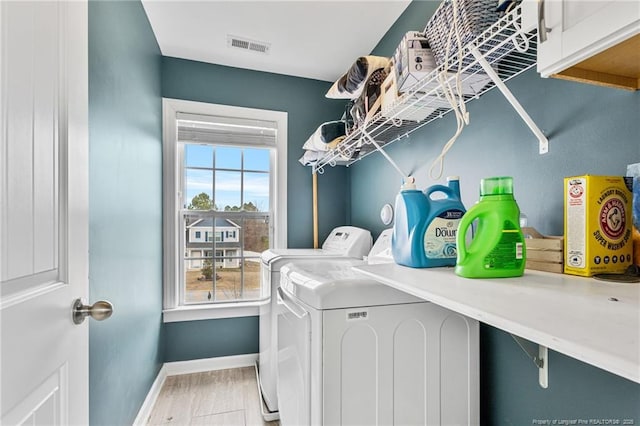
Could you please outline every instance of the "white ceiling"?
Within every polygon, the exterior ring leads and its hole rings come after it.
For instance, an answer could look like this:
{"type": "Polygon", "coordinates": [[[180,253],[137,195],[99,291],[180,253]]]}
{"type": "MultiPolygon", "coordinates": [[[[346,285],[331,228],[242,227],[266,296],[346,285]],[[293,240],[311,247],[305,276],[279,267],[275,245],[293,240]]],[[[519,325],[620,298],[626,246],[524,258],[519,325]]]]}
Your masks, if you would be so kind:
{"type": "Polygon", "coordinates": [[[141,0],[145,9],[163,55],[235,67],[328,81],[335,81],[350,67],[357,57],[369,54],[408,5],[411,0],[371,0],[349,1],[306,0],[288,1],[227,1],[141,0]],[[227,47],[227,35],[270,43],[269,54],[264,54],[227,47]]]}

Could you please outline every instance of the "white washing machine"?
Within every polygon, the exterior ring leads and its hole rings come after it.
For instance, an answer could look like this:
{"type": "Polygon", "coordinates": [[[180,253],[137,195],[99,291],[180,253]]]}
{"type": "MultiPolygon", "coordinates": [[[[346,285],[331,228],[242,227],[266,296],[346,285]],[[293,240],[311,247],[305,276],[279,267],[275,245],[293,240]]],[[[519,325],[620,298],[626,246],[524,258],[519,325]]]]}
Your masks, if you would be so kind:
{"type": "Polygon", "coordinates": [[[372,245],[372,237],[370,231],[350,226],[335,227],[325,241],[320,249],[272,249],[264,251],[261,256],[261,286],[265,302],[260,305],[259,316],[259,379],[261,394],[269,412],[263,412],[264,419],[269,421],[278,419],[277,380],[277,324],[276,319],[277,291],[280,281],[280,270],[283,264],[302,259],[311,259],[352,258],[361,259],[369,253],[372,245]]]}
{"type": "MultiPolygon", "coordinates": [[[[288,264],[281,268],[281,284],[278,292],[282,302],[278,319],[278,390],[280,421],[283,426],[318,425],[479,425],[479,327],[478,322],[360,275],[350,268],[363,262],[352,260],[304,261],[288,264]]],[[[379,263],[381,253],[390,253],[390,233],[388,229],[378,240],[369,257],[379,263]]]]}

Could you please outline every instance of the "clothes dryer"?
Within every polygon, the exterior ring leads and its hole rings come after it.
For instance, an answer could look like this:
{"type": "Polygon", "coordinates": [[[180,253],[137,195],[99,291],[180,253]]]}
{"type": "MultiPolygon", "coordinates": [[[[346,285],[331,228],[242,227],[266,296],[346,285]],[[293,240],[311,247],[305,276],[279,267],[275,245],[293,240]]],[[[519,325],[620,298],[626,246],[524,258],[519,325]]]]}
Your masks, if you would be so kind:
{"type": "Polygon", "coordinates": [[[264,251],[261,255],[261,285],[264,302],[260,305],[259,314],[259,346],[258,377],[261,394],[268,411],[262,413],[265,420],[269,421],[278,419],[277,380],[277,324],[276,319],[277,291],[280,281],[280,270],[283,264],[304,259],[319,259],[348,258],[361,259],[369,253],[372,245],[372,237],[370,232],[364,229],[350,226],[341,226],[333,229],[322,245],[322,249],[272,249],[264,251]]]}
{"type": "MultiPolygon", "coordinates": [[[[364,263],[354,259],[321,260],[288,263],[281,268],[281,284],[278,290],[282,310],[278,317],[278,390],[281,425],[420,424],[439,425],[479,424],[479,325],[476,321],[387,286],[353,271],[351,267],[364,263]]],[[[381,235],[369,256],[371,262],[392,261],[389,248],[378,243],[383,240],[390,242],[390,229],[381,235]]]]}

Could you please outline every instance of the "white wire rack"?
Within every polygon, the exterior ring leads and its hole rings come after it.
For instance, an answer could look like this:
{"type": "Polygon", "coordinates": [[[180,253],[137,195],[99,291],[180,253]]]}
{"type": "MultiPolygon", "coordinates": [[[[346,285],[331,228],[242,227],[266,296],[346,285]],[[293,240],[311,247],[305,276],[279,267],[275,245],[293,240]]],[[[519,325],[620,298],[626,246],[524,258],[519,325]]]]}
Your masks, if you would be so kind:
{"type": "MultiPolygon", "coordinates": [[[[536,31],[526,33],[521,30],[521,10],[519,5],[500,19],[472,42],[463,48],[462,71],[461,80],[464,91],[465,102],[477,99],[483,94],[495,87],[499,89],[538,138],[540,146],[540,154],[548,151],[546,138],[503,83],[536,65],[537,51],[536,31]]],[[[439,67],[398,98],[384,111],[377,114],[370,120],[361,125],[344,139],[337,147],[329,151],[313,165],[313,171],[322,174],[325,166],[348,166],[387,145],[406,137],[411,133],[434,120],[442,117],[452,110],[446,99],[437,75],[442,72],[443,67],[439,67]],[[425,118],[419,121],[405,120],[398,118],[415,113],[421,109],[425,109],[424,114],[425,118]]],[[[458,68],[458,56],[453,54],[449,64],[449,70],[458,68]]],[[[449,79],[451,86],[455,84],[455,72],[451,72],[449,79]]]]}

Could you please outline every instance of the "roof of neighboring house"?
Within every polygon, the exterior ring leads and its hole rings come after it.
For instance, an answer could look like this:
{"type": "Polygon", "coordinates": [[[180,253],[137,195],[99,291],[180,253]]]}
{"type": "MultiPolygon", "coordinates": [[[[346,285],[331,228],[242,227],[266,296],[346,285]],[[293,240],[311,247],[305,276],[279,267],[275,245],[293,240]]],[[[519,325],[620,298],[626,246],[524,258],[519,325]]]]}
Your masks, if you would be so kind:
{"type": "MultiPolygon", "coordinates": [[[[213,250],[213,242],[187,242],[186,247],[189,249],[198,249],[213,250]]],[[[215,242],[215,249],[240,249],[240,242],[215,242]]]]}
{"type": "MultiPolygon", "coordinates": [[[[187,226],[187,228],[213,228],[213,218],[205,218],[203,219],[198,219],[193,223],[187,226]]],[[[215,218],[215,227],[218,228],[232,227],[240,229],[241,227],[232,221],[228,219],[219,218],[215,218]]]]}

